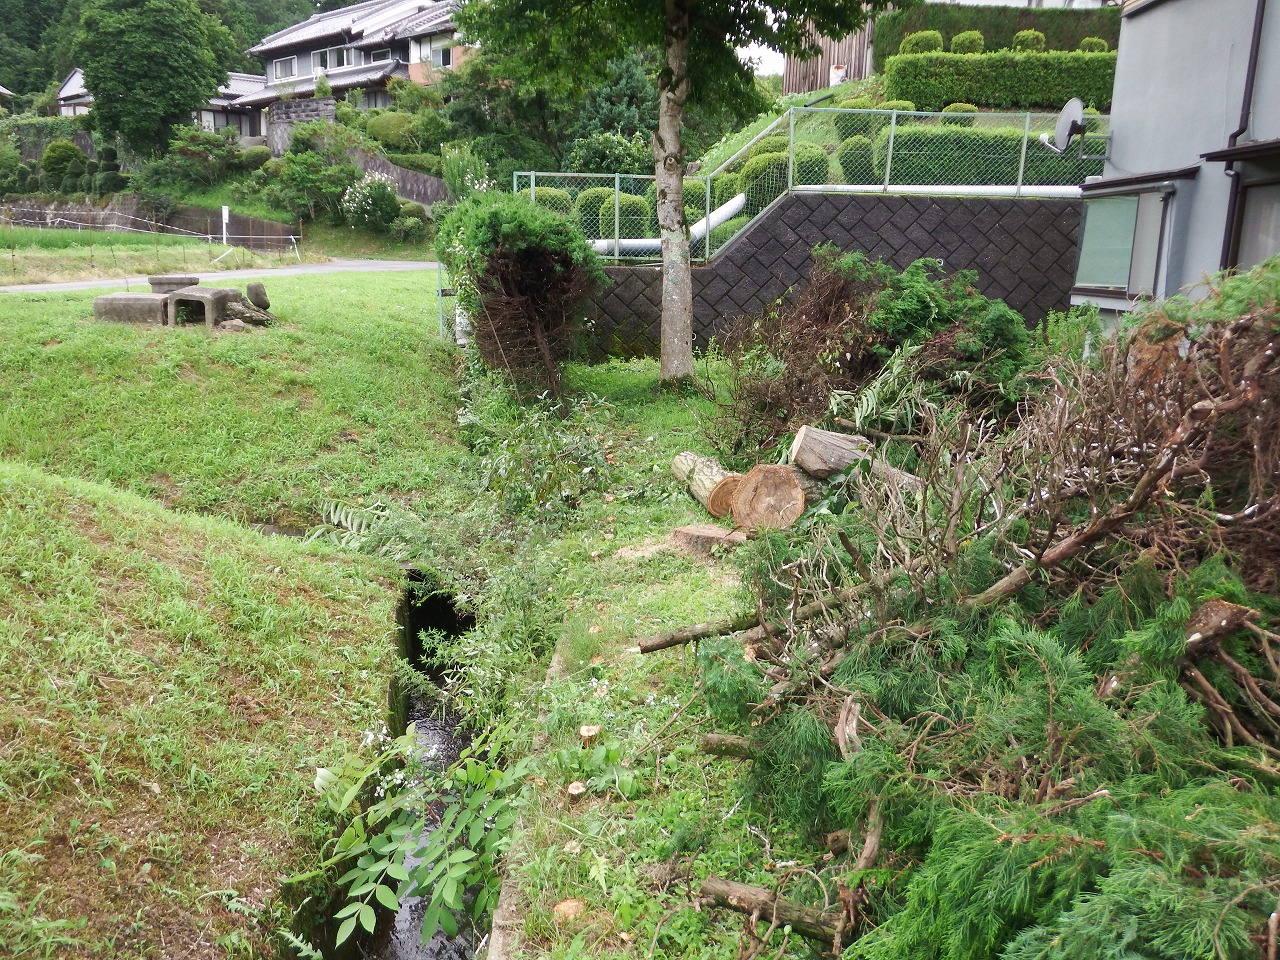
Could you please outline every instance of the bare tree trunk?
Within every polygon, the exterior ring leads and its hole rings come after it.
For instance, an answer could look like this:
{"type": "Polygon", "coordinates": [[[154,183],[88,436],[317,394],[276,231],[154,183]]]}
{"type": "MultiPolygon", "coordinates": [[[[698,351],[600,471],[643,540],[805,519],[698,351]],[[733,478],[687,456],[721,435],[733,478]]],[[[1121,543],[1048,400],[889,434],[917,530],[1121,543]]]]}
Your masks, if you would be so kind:
{"type": "Polygon", "coordinates": [[[660,346],[661,364],[660,375],[663,380],[679,379],[693,375],[693,313],[690,244],[683,202],[684,147],[682,137],[683,110],[689,93],[688,65],[690,26],[690,0],[665,0],[665,45],[666,65],[659,77],[659,104],[658,125],[652,141],[657,191],[657,216],[663,260],[663,283],[660,346]]]}

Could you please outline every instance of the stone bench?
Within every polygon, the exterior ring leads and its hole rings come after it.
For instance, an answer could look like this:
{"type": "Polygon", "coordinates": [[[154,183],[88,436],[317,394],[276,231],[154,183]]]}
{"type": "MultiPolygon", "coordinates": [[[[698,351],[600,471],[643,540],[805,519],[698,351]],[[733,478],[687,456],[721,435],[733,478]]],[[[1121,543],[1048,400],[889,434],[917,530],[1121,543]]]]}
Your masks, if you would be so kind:
{"type": "Polygon", "coordinates": [[[165,325],[169,322],[170,295],[158,293],[140,293],[120,292],[100,296],[94,299],[94,319],[153,325],[165,325]]]}

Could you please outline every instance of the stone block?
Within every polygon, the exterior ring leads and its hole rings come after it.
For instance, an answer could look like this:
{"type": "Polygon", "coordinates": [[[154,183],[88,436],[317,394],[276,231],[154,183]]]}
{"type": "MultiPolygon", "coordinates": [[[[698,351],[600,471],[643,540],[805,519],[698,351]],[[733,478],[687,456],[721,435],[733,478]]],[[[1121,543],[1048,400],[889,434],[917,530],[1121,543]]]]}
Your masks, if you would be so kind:
{"type": "Polygon", "coordinates": [[[246,294],[250,303],[262,310],[270,310],[270,300],[265,290],[265,286],[260,282],[250,282],[246,288],[246,294]]]}
{"type": "Polygon", "coordinates": [[[169,298],[165,294],[120,292],[100,296],[94,299],[94,319],[154,325],[163,325],[167,322],[169,298]]]}
{"type": "Polygon", "coordinates": [[[170,324],[177,327],[182,321],[183,308],[192,313],[194,308],[198,308],[200,319],[211,332],[226,318],[226,308],[229,303],[242,302],[243,296],[238,290],[227,288],[207,288],[195,286],[190,286],[168,293],[168,315],[170,324]]]}
{"type": "Polygon", "coordinates": [[[187,287],[199,285],[199,278],[194,276],[172,275],[148,276],[149,283],[153,294],[168,294],[187,287]]]}

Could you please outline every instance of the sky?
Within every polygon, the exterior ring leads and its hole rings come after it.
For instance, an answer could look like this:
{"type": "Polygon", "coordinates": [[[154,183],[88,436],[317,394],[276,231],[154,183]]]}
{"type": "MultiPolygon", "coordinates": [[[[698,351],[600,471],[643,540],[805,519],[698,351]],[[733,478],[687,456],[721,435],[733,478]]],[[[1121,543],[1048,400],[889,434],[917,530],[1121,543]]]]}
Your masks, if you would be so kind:
{"type": "Polygon", "coordinates": [[[737,51],[740,57],[744,59],[750,58],[759,61],[755,71],[757,75],[783,74],[783,55],[779,53],[757,45],[741,48],[737,51]]]}

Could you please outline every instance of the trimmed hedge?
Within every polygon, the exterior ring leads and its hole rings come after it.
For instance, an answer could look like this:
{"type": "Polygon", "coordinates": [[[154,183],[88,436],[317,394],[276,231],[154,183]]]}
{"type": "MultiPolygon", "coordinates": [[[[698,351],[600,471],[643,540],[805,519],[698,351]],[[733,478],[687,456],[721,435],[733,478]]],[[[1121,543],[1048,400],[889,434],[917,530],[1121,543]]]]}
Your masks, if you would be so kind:
{"type": "Polygon", "coordinates": [[[978,110],[974,104],[958,102],[946,105],[941,112],[945,115],[940,118],[941,124],[969,127],[973,126],[978,110]]]}
{"type": "Polygon", "coordinates": [[[829,172],[829,156],[823,147],[807,141],[798,141],[795,146],[794,163],[794,184],[819,185],[827,183],[829,172]]]}
{"type": "MultiPolygon", "coordinates": [[[[977,129],[948,125],[942,126],[910,124],[896,128],[890,181],[896,184],[943,185],[979,184],[1016,185],[1022,150],[1023,132],[1021,128],[977,129]]],[[[1074,154],[1058,155],[1033,142],[1028,145],[1023,180],[1025,185],[1080,184],[1089,176],[1102,174],[1102,160],[1083,160],[1074,154]]],[[[882,177],[888,148],[888,131],[882,131],[874,146],[875,171],[882,177]]]]}
{"type": "MultiPolygon", "coordinates": [[[[619,236],[623,238],[643,236],[650,225],[653,215],[653,210],[649,203],[642,197],[620,192],[617,195],[617,225],[619,229],[619,236]]],[[[615,231],[615,199],[611,190],[610,195],[601,202],[598,212],[598,220],[601,232],[600,237],[613,238],[615,231]]]]}
{"type": "MultiPolygon", "coordinates": [[[[590,239],[602,238],[600,212],[606,198],[612,206],[614,190],[608,187],[591,187],[581,191],[574,200],[573,217],[582,235],[590,239]]],[[[608,234],[612,236],[612,224],[611,222],[608,234]]],[[[542,192],[540,187],[538,194],[542,192]]]]}
{"type": "Polygon", "coordinates": [[[565,216],[571,215],[574,206],[572,198],[568,191],[559,188],[539,186],[534,190],[527,188],[520,191],[520,195],[526,198],[530,198],[539,206],[544,207],[565,216]]]}
{"type": "Polygon", "coordinates": [[[881,182],[875,169],[873,142],[868,136],[855,135],[845,140],[841,145],[837,155],[845,183],[852,184],[865,184],[881,182]]]}
{"type": "Polygon", "coordinates": [[[1021,52],[1043,52],[1047,49],[1046,37],[1041,31],[1030,29],[1017,32],[1013,39],[1012,49],[1021,52]]]}
{"type": "Polygon", "coordinates": [[[938,53],[891,57],[885,72],[886,98],[911,100],[923,111],[938,111],[944,104],[960,101],[995,108],[1038,108],[1056,110],[1071,97],[1079,97],[1088,105],[1103,110],[1110,109],[1117,54],[1052,51],[1044,53],[1019,53],[1000,51],[979,56],[938,53]]]}
{"type": "Polygon", "coordinates": [[[756,156],[747,161],[741,172],[740,179],[746,198],[745,215],[754,216],[785,191],[787,186],[787,171],[789,160],[787,153],[775,153],[756,156]]]}
{"type": "Polygon", "coordinates": [[[960,32],[952,37],[949,48],[950,52],[958,54],[979,54],[985,52],[985,39],[980,31],[974,30],[960,32]]]}
{"type": "Polygon", "coordinates": [[[386,158],[389,162],[399,167],[427,175],[438,177],[441,175],[441,159],[438,155],[418,153],[387,153],[386,158]]]}
{"type": "Polygon", "coordinates": [[[1079,42],[1078,49],[1083,52],[1108,52],[1110,49],[1110,45],[1106,39],[1098,37],[1085,37],[1079,42]]]}
{"type": "MultiPolygon", "coordinates": [[[[834,117],[834,124],[841,142],[858,135],[873,137],[886,120],[877,114],[839,114],[834,117]]],[[[851,110],[876,110],[874,99],[867,97],[860,97],[838,102],[835,106],[840,109],[851,110]]]]}
{"type": "Polygon", "coordinates": [[[943,38],[940,32],[936,30],[924,30],[909,34],[902,41],[897,51],[900,54],[909,54],[937,52],[944,50],[943,38]]]}
{"type": "Polygon", "coordinates": [[[903,38],[910,33],[931,29],[939,30],[945,38],[950,39],[963,32],[975,30],[981,32],[989,51],[1012,47],[1014,35],[1020,30],[1035,29],[1044,33],[1048,50],[1075,50],[1086,36],[1104,38],[1113,49],[1118,42],[1121,20],[1119,7],[1096,9],[1047,9],[929,3],[888,14],[876,20],[873,50],[875,73],[884,73],[888,58],[898,53],[903,38]]]}

